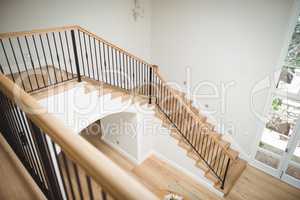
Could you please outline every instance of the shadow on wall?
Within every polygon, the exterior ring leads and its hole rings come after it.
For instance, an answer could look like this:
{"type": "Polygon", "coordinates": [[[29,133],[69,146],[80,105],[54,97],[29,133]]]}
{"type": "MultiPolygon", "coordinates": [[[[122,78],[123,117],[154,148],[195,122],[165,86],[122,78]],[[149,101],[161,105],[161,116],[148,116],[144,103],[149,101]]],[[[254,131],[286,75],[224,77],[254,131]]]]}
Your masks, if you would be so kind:
{"type": "Polygon", "coordinates": [[[106,143],[114,148],[115,148],[134,160],[136,160],[138,154],[137,150],[138,146],[137,141],[137,118],[135,113],[127,112],[119,112],[121,113],[116,113],[108,115],[101,119],[99,119],[91,123],[85,128],[79,134],[84,137],[90,137],[102,139],[106,143]]]}

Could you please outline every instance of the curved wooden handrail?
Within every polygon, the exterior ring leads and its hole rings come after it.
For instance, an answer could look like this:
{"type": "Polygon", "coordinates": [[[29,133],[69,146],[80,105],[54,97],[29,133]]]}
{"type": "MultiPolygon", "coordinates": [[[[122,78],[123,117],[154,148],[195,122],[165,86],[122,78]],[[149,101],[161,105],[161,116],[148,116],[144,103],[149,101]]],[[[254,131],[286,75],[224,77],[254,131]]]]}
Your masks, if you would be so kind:
{"type": "MultiPolygon", "coordinates": [[[[175,90],[175,89],[169,86],[168,87],[172,94],[181,104],[187,111],[200,125],[203,125],[208,124],[212,126],[212,125],[207,122],[205,122],[205,123],[200,120],[199,116],[194,113],[191,109],[183,100],[178,94],[175,90]]],[[[217,138],[213,137],[211,137],[220,147],[228,157],[234,160],[235,159],[221,143],[217,138]]],[[[163,76],[162,75],[160,71],[158,66],[157,65],[153,65],[154,69],[155,68],[154,72],[160,79],[164,84],[167,84],[167,82],[163,76]]]]}
{"type": "Polygon", "coordinates": [[[52,32],[56,32],[70,30],[79,30],[84,33],[89,35],[111,47],[115,48],[117,50],[122,52],[128,56],[129,56],[139,61],[144,64],[149,65],[147,66],[152,67],[152,65],[148,63],[144,60],[132,54],[118,46],[113,44],[110,42],[87,30],[78,25],[68,25],[70,26],[65,26],[52,28],[40,29],[35,29],[30,31],[10,32],[4,33],[0,33],[0,39],[10,38],[14,37],[29,36],[37,34],[40,34],[52,32]]]}
{"type": "Polygon", "coordinates": [[[141,199],[158,200],[158,198],[141,184],[114,163],[102,153],[89,143],[70,129],[65,127],[60,121],[50,114],[46,112],[44,108],[31,96],[14,83],[4,75],[0,73],[0,90],[10,99],[14,102],[25,112],[32,122],[40,128],[54,141],[61,147],[71,160],[83,168],[85,172],[104,188],[110,195],[116,199],[139,200],[141,199]]]}

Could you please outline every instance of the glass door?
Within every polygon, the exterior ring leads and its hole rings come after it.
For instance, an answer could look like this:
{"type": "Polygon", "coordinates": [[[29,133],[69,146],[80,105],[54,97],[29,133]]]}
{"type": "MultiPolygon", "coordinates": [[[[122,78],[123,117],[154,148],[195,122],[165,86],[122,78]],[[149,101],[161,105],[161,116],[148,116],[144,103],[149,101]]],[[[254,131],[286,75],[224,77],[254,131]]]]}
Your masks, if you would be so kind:
{"type": "Polygon", "coordinates": [[[269,109],[267,113],[267,120],[262,134],[256,154],[255,158],[259,163],[260,167],[272,175],[278,177],[282,176],[282,166],[286,161],[287,155],[295,138],[298,133],[298,129],[297,125],[300,117],[300,99],[298,100],[291,97],[283,94],[279,91],[275,90],[272,95],[272,104],[269,109]]]}
{"type": "Polygon", "coordinates": [[[283,163],[282,168],[281,176],[280,178],[286,182],[298,188],[300,188],[300,135],[299,131],[300,127],[300,123],[298,123],[297,126],[298,133],[295,136],[291,142],[289,146],[289,149],[287,149],[287,154],[283,163]]]}
{"type": "Polygon", "coordinates": [[[271,104],[266,114],[266,120],[261,139],[260,139],[257,151],[255,156],[256,164],[257,166],[268,173],[285,181],[295,186],[300,188],[299,179],[300,181],[300,16],[298,19],[291,41],[289,45],[288,52],[286,57],[276,86],[273,90],[271,96],[271,104]]]}

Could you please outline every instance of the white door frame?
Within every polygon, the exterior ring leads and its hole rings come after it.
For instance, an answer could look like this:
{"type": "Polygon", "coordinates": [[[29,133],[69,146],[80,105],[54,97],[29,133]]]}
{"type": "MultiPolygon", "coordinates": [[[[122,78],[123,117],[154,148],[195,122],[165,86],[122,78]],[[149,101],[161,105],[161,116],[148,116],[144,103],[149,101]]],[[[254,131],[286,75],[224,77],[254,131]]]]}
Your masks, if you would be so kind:
{"type": "MultiPolygon", "coordinates": [[[[280,163],[278,169],[273,168],[256,160],[255,156],[259,148],[259,143],[262,137],[263,131],[265,127],[265,124],[263,124],[258,127],[255,142],[252,147],[251,150],[249,163],[253,166],[275,177],[280,178],[281,174],[281,172],[279,169],[282,169],[287,166],[288,157],[286,156],[285,160],[284,162],[281,158],[280,163]]],[[[292,12],[290,19],[290,24],[289,22],[288,28],[281,51],[277,66],[276,65],[275,70],[281,69],[284,64],[284,62],[292,36],[294,32],[295,27],[297,23],[298,17],[300,14],[300,0],[295,0],[293,7],[292,12]]],[[[272,101],[272,97],[276,88],[276,84],[275,82],[270,82],[271,86],[267,99],[266,103],[263,110],[263,113],[267,113],[270,107],[272,101]]],[[[282,180],[283,180],[293,185],[297,186],[297,182],[295,185],[295,180],[293,180],[285,174],[282,175],[282,180]]],[[[291,148],[292,145],[289,141],[288,147],[286,148],[291,148]]],[[[273,77],[271,77],[271,81],[274,80],[273,77]]],[[[280,77],[275,77],[277,79],[280,77]]],[[[295,130],[297,129],[296,127],[295,130]]]]}

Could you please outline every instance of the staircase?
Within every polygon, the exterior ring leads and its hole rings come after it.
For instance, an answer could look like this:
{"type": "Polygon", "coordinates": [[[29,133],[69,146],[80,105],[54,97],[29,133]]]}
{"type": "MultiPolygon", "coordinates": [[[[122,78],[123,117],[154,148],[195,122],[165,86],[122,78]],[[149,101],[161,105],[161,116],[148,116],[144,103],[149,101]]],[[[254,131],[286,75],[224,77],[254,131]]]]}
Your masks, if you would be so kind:
{"type": "Polygon", "coordinates": [[[68,81],[86,81],[92,83],[95,87],[87,86],[86,93],[99,89],[100,84],[104,92],[112,92],[112,98],[122,96],[124,101],[133,98],[143,104],[152,104],[155,108],[156,116],[165,126],[171,130],[171,135],[178,143],[179,148],[183,148],[188,156],[195,161],[195,165],[204,172],[206,178],[212,182],[215,188],[226,194],[228,193],[246,166],[246,162],[240,159],[238,152],[230,148],[230,144],[222,139],[222,135],[216,132],[213,125],[209,123],[204,115],[192,106],[192,101],[186,98],[184,94],[170,87],[159,71],[158,66],[152,65],[101,38],[94,34],[78,26],[55,28],[16,33],[8,33],[0,34],[1,50],[0,48],[1,62],[0,71],[26,91],[32,93],[55,86],[68,81]],[[29,61],[25,59],[24,52],[28,52],[29,61]]]}

